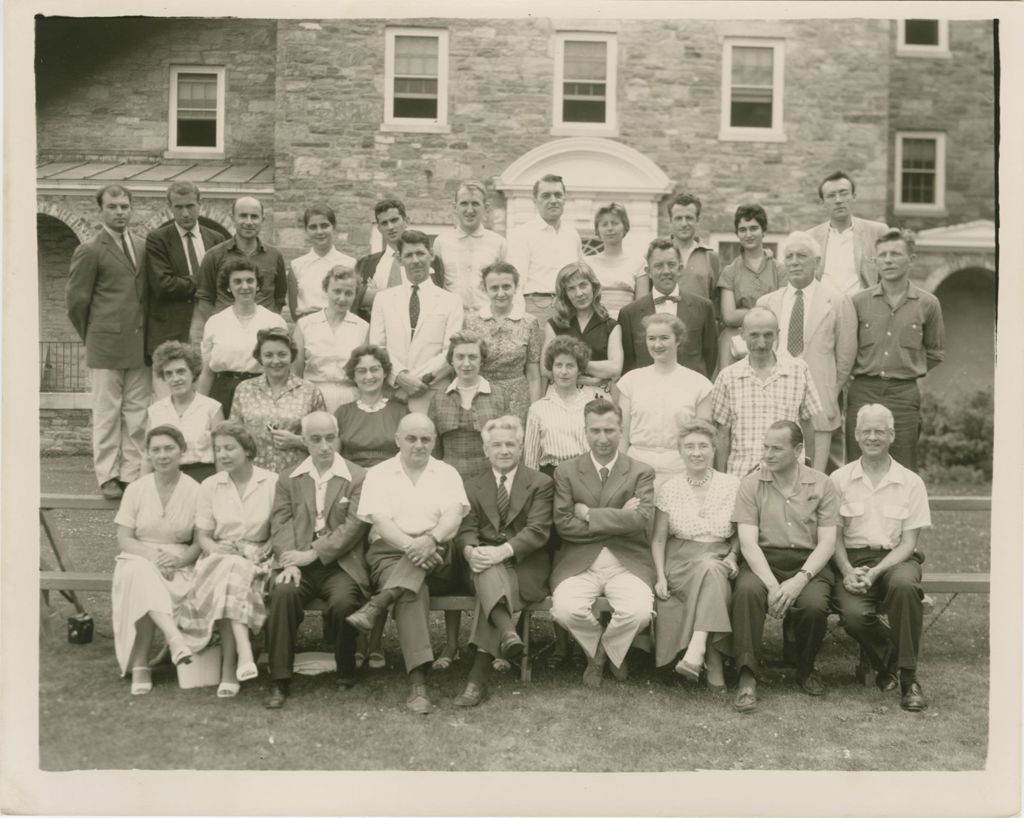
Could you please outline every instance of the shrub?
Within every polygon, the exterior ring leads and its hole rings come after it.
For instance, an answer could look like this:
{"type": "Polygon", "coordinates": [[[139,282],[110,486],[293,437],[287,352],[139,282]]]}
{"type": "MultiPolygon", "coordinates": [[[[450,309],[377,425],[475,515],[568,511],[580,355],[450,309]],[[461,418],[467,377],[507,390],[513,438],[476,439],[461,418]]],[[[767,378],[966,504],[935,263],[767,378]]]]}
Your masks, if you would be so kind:
{"type": "Polygon", "coordinates": [[[985,388],[951,401],[940,402],[937,398],[927,393],[922,394],[921,419],[921,431],[918,450],[920,471],[948,481],[973,483],[992,479],[994,410],[993,389],[985,388]]]}

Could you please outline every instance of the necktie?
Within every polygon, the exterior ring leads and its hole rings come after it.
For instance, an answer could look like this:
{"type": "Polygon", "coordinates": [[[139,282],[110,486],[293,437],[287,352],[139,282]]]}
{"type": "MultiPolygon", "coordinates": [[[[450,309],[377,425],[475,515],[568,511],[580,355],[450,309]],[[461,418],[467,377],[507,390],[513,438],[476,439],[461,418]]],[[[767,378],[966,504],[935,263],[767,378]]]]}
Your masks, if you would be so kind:
{"type": "Polygon", "coordinates": [[[398,256],[393,254],[392,266],[389,272],[387,287],[393,287],[402,283],[401,266],[398,256]]]}
{"type": "Polygon", "coordinates": [[[803,351],[804,347],[803,331],[804,327],[804,303],[802,290],[797,290],[790,318],[788,334],[787,348],[790,355],[797,358],[803,351]]]}
{"type": "Polygon", "coordinates": [[[667,301],[671,301],[674,303],[678,303],[680,299],[676,296],[672,295],[660,295],[653,300],[656,305],[665,303],[667,301]]]}
{"type": "Polygon", "coordinates": [[[193,234],[190,230],[186,235],[186,242],[190,275],[194,278],[198,275],[199,263],[193,239],[193,234]]]}
{"type": "Polygon", "coordinates": [[[501,475],[497,491],[497,508],[499,515],[499,519],[502,525],[506,523],[510,505],[510,499],[506,487],[507,475],[501,475]]]}
{"type": "Polygon", "coordinates": [[[419,285],[415,284],[412,287],[412,292],[409,303],[409,320],[411,329],[415,331],[420,314],[420,299],[418,291],[419,285]]]}
{"type": "Polygon", "coordinates": [[[122,233],[121,238],[121,243],[122,249],[127,258],[134,269],[135,269],[135,261],[128,245],[125,234],[122,233]]]}
{"type": "Polygon", "coordinates": [[[609,469],[606,467],[601,467],[599,470],[599,474],[602,484],[605,483],[609,475],[609,469]]]}

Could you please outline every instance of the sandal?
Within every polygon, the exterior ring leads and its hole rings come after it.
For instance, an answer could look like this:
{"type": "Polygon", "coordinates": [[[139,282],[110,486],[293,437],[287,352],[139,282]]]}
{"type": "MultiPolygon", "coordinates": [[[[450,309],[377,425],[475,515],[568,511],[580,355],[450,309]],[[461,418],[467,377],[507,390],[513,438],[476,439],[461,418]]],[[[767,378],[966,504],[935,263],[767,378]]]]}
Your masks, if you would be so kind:
{"type": "Polygon", "coordinates": [[[254,661],[251,661],[237,665],[236,676],[239,682],[247,681],[258,677],[258,669],[254,661]]]}
{"type": "Polygon", "coordinates": [[[131,691],[131,695],[144,695],[149,693],[152,689],[151,673],[149,667],[137,667],[132,669],[131,673],[132,677],[131,691]]]}
{"type": "Polygon", "coordinates": [[[218,686],[216,694],[218,698],[231,698],[236,696],[240,690],[240,683],[236,682],[230,682],[222,681],[218,686]]]}
{"type": "Polygon", "coordinates": [[[703,670],[703,666],[694,665],[689,663],[683,658],[676,664],[674,669],[676,673],[693,682],[698,682],[701,676],[703,670]]]}
{"type": "Polygon", "coordinates": [[[384,655],[379,652],[370,652],[367,663],[369,668],[376,670],[386,668],[386,661],[384,655]]]}
{"type": "Polygon", "coordinates": [[[453,662],[458,661],[461,657],[460,653],[457,649],[453,657],[442,656],[432,662],[432,669],[436,671],[445,671],[451,668],[453,662]]]}

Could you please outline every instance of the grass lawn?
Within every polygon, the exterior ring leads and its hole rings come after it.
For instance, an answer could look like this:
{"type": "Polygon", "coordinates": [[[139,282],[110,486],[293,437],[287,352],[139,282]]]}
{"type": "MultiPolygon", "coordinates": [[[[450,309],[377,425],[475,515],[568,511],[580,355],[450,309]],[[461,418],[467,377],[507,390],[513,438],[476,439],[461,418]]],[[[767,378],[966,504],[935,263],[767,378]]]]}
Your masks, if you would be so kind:
{"type": "MultiPolygon", "coordinates": [[[[96,635],[91,645],[71,645],[63,638],[63,623],[40,646],[40,763],[43,770],[110,769],[442,770],[615,771],[684,771],[702,769],[883,770],[978,770],[985,766],[988,711],[988,597],[959,596],[937,622],[927,616],[919,675],[931,705],[922,715],[902,712],[898,696],[859,686],[852,676],[857,647],[837,626],[826,639],[818,665],[829,692],[823,699],[810,699],[794,686],[791,667],[768,666],[757,713],[739,716],[731,709],[731,696],[692,689],[654,672],[638,653],[629,682],[606,681],[600,691],[585,690],[578,681],[583,666],[552,672],[537,664],[532,684],[521,684],[515,674],[493,674],[490,700],[468,712],[452,705],[468,671],[467,659],[429,678],[436,711],[424,719],[404,712],[406,689],[393,623],[385,634],[388,669],[366,673],[352,692],[337,693],[329,676],[297,677],[290,700],[282,711],[263,710],[267,680],[246,683],[235,700],[216,700],[213,688],[179,690],[171,666],[154,673],[154,692],[142,697],[129,696],[129,682],[118,678],[111,636],[109,594],[84,594],[81,600],[95,619],[96,635]]],[[[985,512],[936,512],[923,546],[927,570],[986,571],[989,565],[989,514],[985,512]]],[[[77,570],[111,571],[116,550],[110,513],[62,512],[59,520],[77,570]]],[[[81,494],[94,491],[88,457],[43,459],[43,491],[81,494]]],[[[320,617],[311,614],[302,628],[300,649],[319,650],[320,617]]],[[[545,648],[551,631],[546,615],[537,615],[533,633],[535,648],[545,648]]],[[[766,635],[769,659],[780,651],[779,628],[770,621],[766,635]]],[[[55,593],[52,600],[62,616],[73,613],[73,607],[55,593]]],[[[443,642],[442,616],[435,614],[435,647],[443,642]]],[[[932,494],[952,494],[952,486],[933,488],[932,494]]],[[[950,598],[935,596],[936,613],[950,598]]]]}

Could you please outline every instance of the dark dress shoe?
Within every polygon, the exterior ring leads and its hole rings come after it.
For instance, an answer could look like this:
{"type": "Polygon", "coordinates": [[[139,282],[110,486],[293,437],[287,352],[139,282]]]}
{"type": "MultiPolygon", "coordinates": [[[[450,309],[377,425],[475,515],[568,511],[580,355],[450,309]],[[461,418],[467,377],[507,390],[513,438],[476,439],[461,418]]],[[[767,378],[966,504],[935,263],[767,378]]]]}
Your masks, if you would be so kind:
{"type": "Polygon", "coordinates": [[[335,683],[336,689],[343,692],[351,689],[355,686],[356,682],[353,676],[348,674],[338,674],[335,679],[335,683]]]}
{"type": "Polygon", "coordinates": [[[432,710],[432,706],[427,693],[427,688],[425,684],[413,684],[406,702],[406,706],[409,711],[417,715],[428,715],[432,710]]]}
{"type": "Polygon", "coordinates": [[[920,712],[926,709],[928,705],[921,686],[918,681],[914,680],[903,690],[901,700],[901,708],[909,712],[920,712]]]}
{"type": "Polygon", "coordinates": [[[890,671],[886,670],[878,673],[875,678],[875,685],[882,693],[889,693],[897,689],[899,682],[897,676],[890,671]]]}
{"type": "Polygon", "coordinates": [[[455,705],[461,707],[476,707],[487,698],[487,688],[469,681],[463,691],[454,700],[455,705]]]}
{"type": "Polygon", "coordinates": [[[500,643],[500,650],[503,658],[509,661],[516,661],[523,655],[525,648],[525,644],[518,634],[513,630],[509,630],[502,635],[500,643]]]}
{"type": "Polygon", "coordinates": [[[279,709],[284,706],[288,693],[287,688],[283,685],[274,683],[271,687],[271,692],[264,704],[265,708],[270,709],[279,709]]]}
{"type": "Polygon", "coordinates": [[[381,608],[371,601],[365,604],[359,609],[352,614],[346,617],[346,621],[357,630],[364,635],[369,636],[377,620],[383,612],[381,608]]]}
{"type": "Polygon", "coordinates": [[[737,712],[744,713],[752,712],[756,708],[757,702],[756,690],[751,688],[740,688],[737,693],[733,703],[734,708],[737,712]]]}
{"type": "Polygon", "coordinates": [[[110,479],[100,485],[100,492],[105,499],[112,500],[121,498],[123,494],[123,490],[119,481],[115,479],[110,479]]]}
{"type": "Polygon", "coordinates": [[[797,679],[798,684],[805,693],[812,696],[821,696],[825,694],[826,690],[824,685],[816,672],[812,672],[805,677],[797,679]]]}

